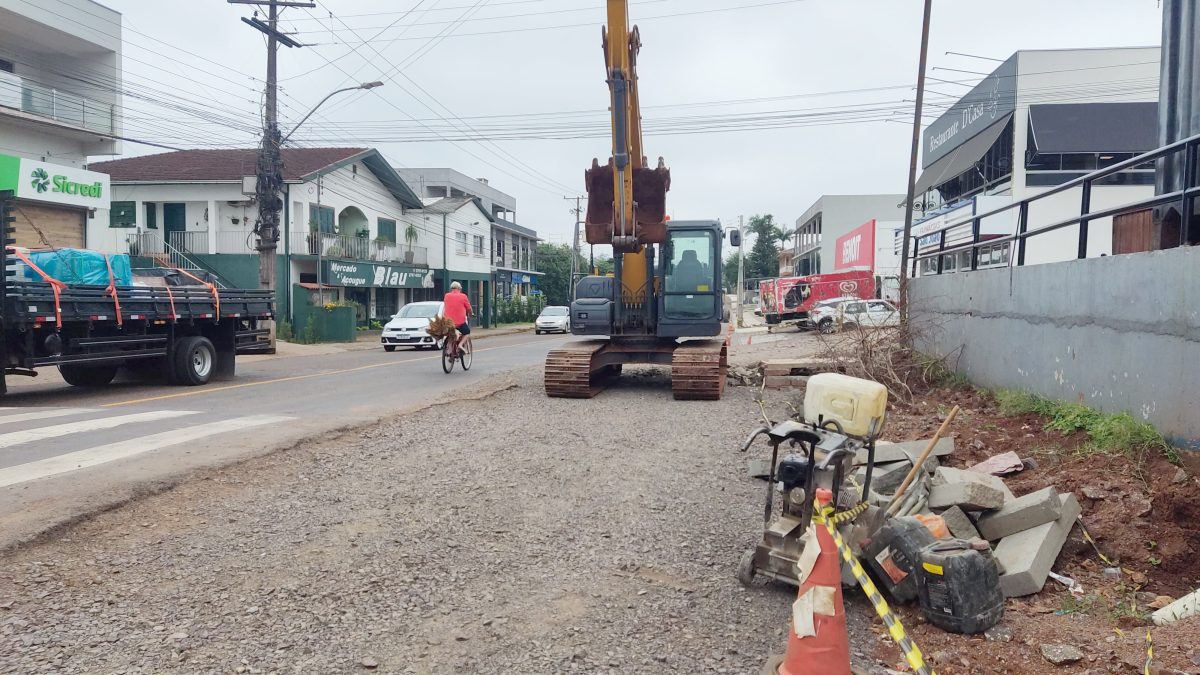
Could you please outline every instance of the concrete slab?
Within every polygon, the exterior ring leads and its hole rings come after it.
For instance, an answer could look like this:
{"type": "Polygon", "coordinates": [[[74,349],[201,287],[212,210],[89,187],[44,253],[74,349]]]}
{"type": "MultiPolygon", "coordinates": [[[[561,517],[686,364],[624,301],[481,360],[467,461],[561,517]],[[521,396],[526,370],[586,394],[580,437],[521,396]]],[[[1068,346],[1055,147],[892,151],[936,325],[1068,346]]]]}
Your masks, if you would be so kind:
{"type": "MultiPolygon", "coordinates": [[[[919,456],[929,442],[927,440],[896,443],[880,441],[876,446],[876,464],[892,462],[914,460],[919,456]]],[[[954,452],[954,438],[941,438],[935,446],[932,455],[938,457],[944,457],[954,452]]],[[[855,455],[855,465],[865,464],[867,460],[867,449],[861,449],[855,455]]]]}
{"type": "Polygon", "coordinates": [[[1052,567],[1081,511],[1078,501],[1073,494],[1068,493],[1062,497],[1062,512],[1059,519],[1006,537],[995,547],[994,555],[1005,571],[999,580],[1005,597],[1020,597],[1041,591],[1052,567]]]}
{"type": "Polygon", "coordinates": [[[1054,487],[1048,487],[1007,502],[999,510],[982,515],[978,520],[977,527],[981,535],[989,541],[996,541],[1008,536],[1058,519],[1062,512],[1062,500],[1054,487]]]}
{"type": "MultiPolygon", "coordinates": [[[[889,494],[894,493],[911,469],[911,463],[907,461],[876,464],[873,475],[871,489],[876,492],[883,494],[889,494]]],[[[924,467],[927,473],[932,474],[939,466],[938,458],[931,456],[926,461],[924,467]]],[[[856,472],[856,477],[860,485],[865,481],[866,466],[860,466],[856,472]]]]}
{"type": "MultiPolygon", "coordinates": [[[[932,480],[933,486],[949,483],[977,483],[999,491],[1005,496],[1005,501],[1016,499],[1014,495],[1001,478],[990,475],[967,470],[956,469],[948,467],[940,467],[935,473],[932,480]]],[[[1000,508],[997,506],[989,508],[1000,508]]]]}
{"type": "Polygon", "coordinates": [[[949,482],[931,487],[928,502],[928,508],[936,510],[957,506],[966,510],[987,510],[1000,508],[1005,502],[1005,494],[995,488],[979,482],[949,482]]]}
{"type": "Polygon", "coordinates": [[[978,539],[982,538],[974,523],[964,510],[957,506],[953,506],[940,513],[950,532],[954,537],[962,539],[978,539]]]}

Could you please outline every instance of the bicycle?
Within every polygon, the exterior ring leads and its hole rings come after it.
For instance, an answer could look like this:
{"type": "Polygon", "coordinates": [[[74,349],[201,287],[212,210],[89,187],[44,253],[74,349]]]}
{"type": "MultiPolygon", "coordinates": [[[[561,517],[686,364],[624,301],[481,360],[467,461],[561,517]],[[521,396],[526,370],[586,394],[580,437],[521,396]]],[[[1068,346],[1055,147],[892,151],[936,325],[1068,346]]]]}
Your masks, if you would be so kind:
{"type": "Polygon", "coordinates": [[[448,374],[452,372],[456,361],[461,363],[462,371],[469,371],[473,361],[473,350],[471,338],[467,336],[460,349],[457,332],[446,337],[443,344],[441,361],[444,373],[448,374]]]}

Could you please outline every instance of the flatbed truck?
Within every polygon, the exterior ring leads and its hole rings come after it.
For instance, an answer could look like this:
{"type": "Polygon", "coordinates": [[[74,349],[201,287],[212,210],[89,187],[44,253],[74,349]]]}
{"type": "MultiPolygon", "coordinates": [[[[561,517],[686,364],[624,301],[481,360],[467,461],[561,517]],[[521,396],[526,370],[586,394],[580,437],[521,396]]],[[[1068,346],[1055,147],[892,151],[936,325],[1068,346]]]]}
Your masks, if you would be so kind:
{"type": "Polygon", "coordinates": [[[0,394],[7,391],[6,379],[8,375],[37,376],[37,369],[56,366],[67,383],[76,386],[102,386],[111,382],[120,368],[165,376],[173,384],[195,386],[234,376],[236,354],[263,351],[269,347],[268,321],[274,318],[274,292],[270,290],[217,288],[214,284],[166,287],[73,285],[55,281],[16,280],[10,264],[13,255],[11,222],[4,193],[0,193],[0,226],[5,244],[0,247],[0,268],[5,272],[0,288],[0,365],[0,394]]]}

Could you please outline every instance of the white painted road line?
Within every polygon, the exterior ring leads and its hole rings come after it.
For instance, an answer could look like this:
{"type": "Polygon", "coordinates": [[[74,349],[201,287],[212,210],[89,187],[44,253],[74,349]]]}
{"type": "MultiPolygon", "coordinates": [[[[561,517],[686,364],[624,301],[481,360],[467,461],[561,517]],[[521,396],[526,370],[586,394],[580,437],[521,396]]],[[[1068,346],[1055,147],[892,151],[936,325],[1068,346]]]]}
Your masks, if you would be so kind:
{"type": "Polygon", "coordinates": [[[95,447],[11,467],[0,469],[0,488],[86,468],[168,447],[198,440],[205,437],[269,424],[291,421],[294,417],[268,415],[257,415],[197,425],[95,447]]]}
{"type": "Polygon", "coordinates": [[[0,416],[0,425],[9,424],[20,422],[44,419],[90,413],[99,411],[96,409],[89,409],[62,408],[58,409],[44,409],[31,412],[0,416]]]}
{"type": "Polygon", "coordinates": [[[177,411],[165,410],[138,413],[69,423],[22,431],[0,434],[0,448],[5,448],[25,443],[59,437],[77,433],[108,429],[131,423],[147,422],[196,414],[200,411],[177,411]]]}

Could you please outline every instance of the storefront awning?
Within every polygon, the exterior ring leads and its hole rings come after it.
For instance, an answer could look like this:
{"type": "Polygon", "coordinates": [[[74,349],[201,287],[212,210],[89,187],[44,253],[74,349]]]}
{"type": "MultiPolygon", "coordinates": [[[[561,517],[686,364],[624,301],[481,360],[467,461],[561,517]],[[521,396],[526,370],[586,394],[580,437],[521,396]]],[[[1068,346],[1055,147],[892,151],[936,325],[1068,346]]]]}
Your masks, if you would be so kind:
{"type": "Polygon", "coordinates": [[[1029,112],[1030,124],[1037,154],[1093,153],[1142,153],[1157,148],[1158,102],[1120,102],[1116,103],[1055,104],[1031,105],[1029,112]]]}
{"type": "Polygon", "coordinates": [[[1004,130],[1012,116],[1012,112],[1000,118],[993,124],[926,168],[916,182],[914,194],[919,195],[967,171],[978,161],[982,159],[1004,130]]]}

